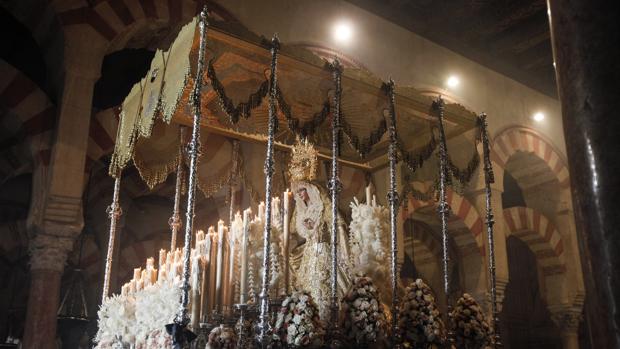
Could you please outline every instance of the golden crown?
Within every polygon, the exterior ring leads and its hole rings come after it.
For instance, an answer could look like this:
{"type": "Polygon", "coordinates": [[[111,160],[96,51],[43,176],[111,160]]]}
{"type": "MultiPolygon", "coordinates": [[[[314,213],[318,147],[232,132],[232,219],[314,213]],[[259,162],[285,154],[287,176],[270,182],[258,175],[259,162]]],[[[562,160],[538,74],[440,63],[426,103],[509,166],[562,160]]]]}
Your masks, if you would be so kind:
{"type": "Polygon", "coordinates": [[[296,142],[292,149],[291,159],[289,165],[289,173],[291,181],[311,181],[316,178],[318,159],[318,153],[312,144],[306,139],[303,140],[299,137],[297,137],[296,142]]]}

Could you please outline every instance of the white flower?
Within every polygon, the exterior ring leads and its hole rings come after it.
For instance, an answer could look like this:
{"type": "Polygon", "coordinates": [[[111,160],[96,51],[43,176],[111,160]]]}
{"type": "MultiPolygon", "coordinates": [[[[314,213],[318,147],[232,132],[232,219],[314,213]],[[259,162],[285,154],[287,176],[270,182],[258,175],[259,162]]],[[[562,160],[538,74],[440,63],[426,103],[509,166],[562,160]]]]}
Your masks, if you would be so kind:
{"type": "Polygon", "coordinates": [[[294,315],[293,319],[293,323],[294,323],[298,325],[300,324],[302,320],[302,316],[299,314],[295,314],[297,315],[294,315]]]}

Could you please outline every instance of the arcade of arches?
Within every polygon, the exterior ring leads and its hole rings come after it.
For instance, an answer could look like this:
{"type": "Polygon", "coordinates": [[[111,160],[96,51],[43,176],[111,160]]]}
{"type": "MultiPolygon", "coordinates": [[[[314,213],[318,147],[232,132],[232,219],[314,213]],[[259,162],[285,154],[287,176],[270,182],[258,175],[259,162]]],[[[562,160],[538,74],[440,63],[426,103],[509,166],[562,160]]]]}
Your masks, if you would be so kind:
{"type": "MultiPolygon", "coordinates": [[[[96,314],[100,298],[109,224],[106,208],[112,200],[113,180],[107,174],[116,136],[118,107],[133,85],[146,74],[156,49],[167,49],[179,30],[203,7],[204,0],[107,0],[67,1],[20,0],[0,2],[3,44],[0,60],[0,341],[17,337],[25,348],[88,348],[97,328],[96,314]],[[74,330],[56,319],[57,309],[77,268],[88,285],[85,295],[90,319],[80,338],[70,338],[74,330]]],[[[514,79],[441,43],[437,43],[357,4],[364,1],[209,1],[211,19],[230,32],[250,32],[266,36],[278,31],[281,41],[324,57],[338,51],[347,65],[357,66],[384,78],[390,75],[401,85],[412,86],[430,95],[439,94],[472,110],[488,112],[491,143],[491,159],[495,175],[491,198],[495,216],[495,245],[502,339],[505,348],[593,348],[593,329],[600,320],[587,308],[591,301],[583,270],[587,259],[581,251],[582,223],[576,222],[571,181],[559,99],[514,79]],[[325,28],[341,15],[356,25],[352,42],[338,47],[325,28]],[[448,74],[458,74],[462,82],[452,90],[443,83],[448,74]],[[543,121],[532,120],[531,115],[540,109],[546,114],[543,121]]],[[[133,268],[170,243],[169,219],[174,199],[174,174],[151,190],[134,166],[124,170],[121,191],[122,216],[117,239],[111,281],[111,291],[118,293],[122,284],[131,277],[133,268]]],[[[452,297],[469,292],[489,312],[488,242],[486,237],[484,175],[479,169],[465,187],[448,191],[452,297]]],[[[399,260],[402,280],[424,278],[438,297],[440,309],[446,307],[442,284],[440,223],[434,198],[424,201],[409,197],[399,214],[399,260]]],[[[341,176],[344,186],[341,212],[348,221],[348,204],[354,196],[361,197],[367,184],[371,183],[380,203],[385,205],[389,175],[385,166],[366,174],[359,169],[343,167],[341,176]]],[[[242,207],[256,205],[261,189],[263,147],[241,142],[245,168],[252,190],[242,183],[234,187],[232,198],[242,207]]],[[[230,173],[232,141],[218,134],[207,134],[203,144],[212,180],[217,183],[230,173]]],[[[195,226],[206,226],[227,215],[231,194],[226,185],[198,197],[195,226]]],[[[470,131],[448,140],[451,158],[464,167],[476,146],[470,131]]],[[[423,194],[434,185],[436,162],[434,158],[412,178],[398,178],[423,194]]],[[[519,34],[512,28],[510,33],[497,32],[498,41],[519,34]]],[[[286,177],[276,175],[275,186],[286,188],[286,177]]]]}

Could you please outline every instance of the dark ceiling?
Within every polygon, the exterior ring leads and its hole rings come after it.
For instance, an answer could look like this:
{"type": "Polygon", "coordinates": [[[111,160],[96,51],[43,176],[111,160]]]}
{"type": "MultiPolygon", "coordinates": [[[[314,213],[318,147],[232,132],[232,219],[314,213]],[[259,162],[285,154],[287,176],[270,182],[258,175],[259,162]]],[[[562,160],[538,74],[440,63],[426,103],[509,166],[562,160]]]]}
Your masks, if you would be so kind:
{"type": "Polygon", "coordinates": [[[498,72],[552,97],[557,98],[546,4],[545,0],[346,0],[370,12],[371,12],[498,72]]]}

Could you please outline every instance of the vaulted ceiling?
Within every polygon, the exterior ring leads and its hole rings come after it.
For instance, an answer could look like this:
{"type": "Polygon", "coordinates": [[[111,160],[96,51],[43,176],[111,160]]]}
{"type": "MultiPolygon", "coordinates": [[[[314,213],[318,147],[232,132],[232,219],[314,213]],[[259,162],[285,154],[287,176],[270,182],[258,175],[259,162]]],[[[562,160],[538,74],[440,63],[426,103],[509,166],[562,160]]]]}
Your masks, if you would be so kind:
{"type": "Polygon", "coordinates": [[[547,9],[545,0],[346,0],[371,12],[498,72],[557,99],[547,9]]]}

